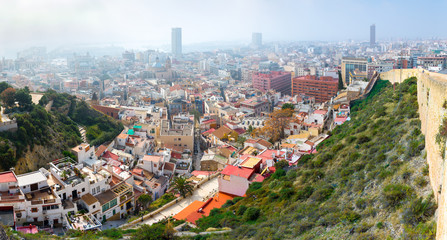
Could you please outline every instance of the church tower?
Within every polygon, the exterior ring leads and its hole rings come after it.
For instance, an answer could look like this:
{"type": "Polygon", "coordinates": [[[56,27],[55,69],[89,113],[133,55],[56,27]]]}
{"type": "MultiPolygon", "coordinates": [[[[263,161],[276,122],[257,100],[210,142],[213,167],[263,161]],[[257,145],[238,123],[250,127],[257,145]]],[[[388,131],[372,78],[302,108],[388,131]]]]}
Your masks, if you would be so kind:
{"type": "Polygon", "coordinates": [[[167,57],[165,63],[165,67],[166,69],[170,69],[171,67],[171,61],[169,57],[167,57]]]}

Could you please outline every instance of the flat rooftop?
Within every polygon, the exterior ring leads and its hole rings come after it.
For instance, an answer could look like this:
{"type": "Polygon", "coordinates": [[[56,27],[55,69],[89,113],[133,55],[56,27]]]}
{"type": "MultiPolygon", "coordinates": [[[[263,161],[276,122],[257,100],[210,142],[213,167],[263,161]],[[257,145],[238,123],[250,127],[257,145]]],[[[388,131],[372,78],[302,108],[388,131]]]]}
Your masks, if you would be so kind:
{"type": "Polygon", "coordinates": [[[111,201],[112,200],[118,196],[113,192],[114,191],[108,190],[100,194],[95,196],[98,200],[100,203],[102,205],[106,203],[111,201]]]}
{"type": "Polygon", "coordinates": [[[20,187],[29,185],[40,182],[47,181],[47,179],[43,173],[39,171],[35,171],[35,172],[28,173],[20,175],[17,176],[18,183],[20,187]]]}

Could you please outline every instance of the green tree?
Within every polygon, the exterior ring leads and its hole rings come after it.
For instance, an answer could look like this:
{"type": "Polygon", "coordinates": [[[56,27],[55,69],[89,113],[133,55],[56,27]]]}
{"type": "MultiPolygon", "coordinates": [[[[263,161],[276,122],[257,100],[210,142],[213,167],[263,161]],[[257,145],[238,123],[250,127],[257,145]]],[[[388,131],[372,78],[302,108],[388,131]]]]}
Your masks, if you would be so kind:
{"type": "Polygon", "coordinates": [[[186,178],[182,176],[180,176],[174,178],[172,186],[184,199],[189,192],[191,194],[193,191],[193,185],[189,182],[188,182],[186,178]]]}
{"type": "Polygon", "coordinates": [[[94,92],[92,96],[92,99],[90,100],[94,101],[98,101],[98,97],[96,92],[94,92]]]}
{"type": "Polygon", "coordinates": [[[6,82],[0,82],[0,93],[1,93],[8,88],[12,88],[13,87],[6,82]]]}
{"type": "Polygon", "coordinates": [[[248,130],[249,133],[252,133],[253,131],[253,126],[251,125],[249,125],[248,130]]]}
{"type": "Polygon", "coordinates": [[[22,89],[17,90],[15,94],[15,99],[18,103],[18,104],[21,109],[26,109],[30,107],[32,103],[32,98],[30,94],[29,89],[26,87],[22,89]]]}
{"type": "Polygon", "coordinates": [[[142,205],[144,209],[146,209],[150,206],[149,205],[152,201],[152,196],[148,194],[142,194],[138,199],[137,201],[142,205]]]}
{"type": "Polygon", "coordinates": [[[344,85],[341,73],[341,71],[338,71],[338,90],[340,90],[344,89],[344,85]]]}
{"type": "Polygon", "coordinates": [[[290,109],[294,110],[295,108],[295,106],[291,103],[285,103],[282,105],[282,109],[290,109]]]}
{"type": "Polygon", "coordinates": [[[5,106],[6,107],[10,108],[14,106],[15,102],[15,96],[16,90],[13,88],[6,88],[0,95],[0,97],[2,101],[5,106]]]}

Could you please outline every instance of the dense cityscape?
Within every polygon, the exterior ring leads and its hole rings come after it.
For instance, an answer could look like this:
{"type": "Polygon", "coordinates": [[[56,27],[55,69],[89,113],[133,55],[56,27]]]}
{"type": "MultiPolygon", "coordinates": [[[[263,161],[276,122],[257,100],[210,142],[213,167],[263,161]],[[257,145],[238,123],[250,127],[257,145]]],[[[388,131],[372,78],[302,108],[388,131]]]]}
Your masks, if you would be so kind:
{"type": "Polygon", "coordinates": [[[376,41],[376,31],[381,25],[370,24],[362,30],[370,41],[317,41],[283,42],[264,41],[262,32],[252,32],[250,42],[209,50],[187,50],[182,41],[185,30],[179,27],[171,28],[171,49],[128,49],[115,45],[48,48],[36,45],[19,51],[14,58],[2,57],[0,61],[0,83],[2,110],[0,129],[0,223],[5,227],[0,238],[23,239],[58,239],[66,237],[92,239],[254,239],[426,239],[446,237],[436,227],[435,209],[443,204],[442,181],[433,184],[434,172],[441,167],[427,165],[427,140],[422,139],[432,134],[422,130],[431,123],[420,123],[419,118],[423,90],[428,102],[444,102],[443,110],[427,110],[426,115],[436,114],[438,123],[434,124],[438,155],[445,150],[446,132],[441,131],[447,122],[443,116],[446,106],[445,100],[431,100],[436,91],[414,80],[421,74],[437,79],[447,72],[447,39],[376,41]],[[294,231],[278,230],[263,234],[270,214],[280,218],[289,204],[302,201],[320,212],[315,222],[310,220],[312,214],[298,207],[289,212],[303,214],[292,218],[311,222],[288,223],[294,231]],[[355,190],[339,210],[335,199],[345,194],[338,189],[355,190]],[[383,197],[371,197],[365,192],[376,187],[383,197]],[[259,231],[245,233],[241,222],[259,231]],[[377,209],[388,211],[390,217],[381,219],[377,209]],[[423,204],[423,210],[412,211],[418,203],[423,204]],[[372,156],[370,161],[360,164],[359,159],[368,159],[372,156]],[[375,172],[373,164],[384,167],[375,172]],[[388,122],[399,122],[387,129],[388,122]],[[335,212],[342,214],[327,220],[335,212]],[[343,182],[331,183],[335,177],[343,182]],[[356,190],[358,181],[364,184],[356,190]]]}

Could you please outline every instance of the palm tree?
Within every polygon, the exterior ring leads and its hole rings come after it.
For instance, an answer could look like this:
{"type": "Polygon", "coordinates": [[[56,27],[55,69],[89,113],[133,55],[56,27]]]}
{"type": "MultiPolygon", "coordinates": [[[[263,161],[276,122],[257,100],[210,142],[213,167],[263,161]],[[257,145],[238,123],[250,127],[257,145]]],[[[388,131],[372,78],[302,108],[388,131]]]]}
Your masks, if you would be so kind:
{"type": "Polygon", "coordinates": [[[192,194],[193,190],[193,185],[189,182],[188,182],[186,178],[182,176],[180,176],[174,178],[172,186],[181,196],[185,198],[188,193],[192,194]]]}
{"type": "Polygon", "coordinates": [[[152,196],[148,194],[142,194],[138,199],[137,201],[142,205],[144,209],[146,209],[150,206],[149,205],[152,201],[152,196]]]}

